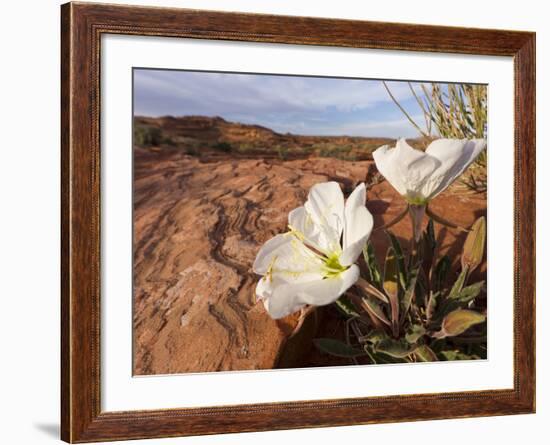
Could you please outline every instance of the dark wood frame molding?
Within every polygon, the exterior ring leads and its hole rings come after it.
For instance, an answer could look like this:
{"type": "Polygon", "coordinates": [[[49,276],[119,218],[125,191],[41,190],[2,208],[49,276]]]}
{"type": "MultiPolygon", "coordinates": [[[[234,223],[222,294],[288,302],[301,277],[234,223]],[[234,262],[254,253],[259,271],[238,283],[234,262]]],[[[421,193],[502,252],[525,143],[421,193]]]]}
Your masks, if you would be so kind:
{"type": "Polygon", "coordinates": [[[69,3],[62,6],[61,83],[62,206],[61,343],[61,437],[69,443],[314,427],[527,413],[535,412],[535,33],[523,32],[281,16],[83,3],[69,3]],[[100,223],[100,39],[102,34],[122,34],[262,42],[506,56],[513,56],[515,71],[515,224],[514,259],[514,389],[360,398],[146,411],[102,412],[100,406],[100,223]]]}

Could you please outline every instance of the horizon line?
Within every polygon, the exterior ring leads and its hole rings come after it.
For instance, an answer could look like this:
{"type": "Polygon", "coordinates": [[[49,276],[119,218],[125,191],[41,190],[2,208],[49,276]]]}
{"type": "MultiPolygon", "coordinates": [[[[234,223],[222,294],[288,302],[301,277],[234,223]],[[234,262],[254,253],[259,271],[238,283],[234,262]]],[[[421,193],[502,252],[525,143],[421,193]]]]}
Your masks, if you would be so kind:
{"type": "MultiPolygon", "coordinates": [[[[342,137],[362,139],[376,139],[397,140],[401,138],[400,136],[395,137],[381,136],[355,136],[347,134],[333,134],[329,135],[317,134],[306,134],[286,132],[281,132],[277,131],[272,128],[265,125],[254,123],[246,123],[239,121],[229,120],[219,115],[212,115],[190,114],[178,115],[166,114],[154,116],[154,115],[133,114],[133,118],[144,118],[155,119],[168,118],[177,119],[194,117],[212,119],[220,119],[228,123],[263,128],[279,135],[285,135],[309,137],[322,137],[331,138],[342,137]]],[[[425,138],[421,135],[413,137],[406,137],[407,140],[415,140],[425,138]]]]}

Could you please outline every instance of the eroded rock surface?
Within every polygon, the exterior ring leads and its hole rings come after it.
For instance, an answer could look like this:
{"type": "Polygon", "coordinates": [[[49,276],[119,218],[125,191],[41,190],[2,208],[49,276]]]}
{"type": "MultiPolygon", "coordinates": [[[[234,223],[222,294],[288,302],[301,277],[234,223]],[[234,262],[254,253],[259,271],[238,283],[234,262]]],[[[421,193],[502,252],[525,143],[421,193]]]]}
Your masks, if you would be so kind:
{"type": "MultiPolygon", "coordinates": [[[[135,148],[134,219],[134,373],[139,375],[275,368],[280,363],[290,363],[287,359],[281,360],[288,334],[296,323],[296,316],[276,322],[266,314],[262,304],[255,304],[254,289],[258,278],[251,272],[251,265],[260,246],[268,239],[286,229],[288,211],[304,203],[310,186],[328,180],[339,181],[346,195],[361,181],[372,182],[375,171],[371,161],[352,162],[329,158],[314,158],[297,160],[223,159],[205,162],[176,150],[157,151],[135,148]]],[[[485,212],[485,197],[454,189],[434,201],[432,209],[459,224],[469,227],[476,218],[485,212]]],[[[403,209],[403,202],[387,182],[383,181],[369,188],[367,205],[374,215],[376,226],[389,221],[403,209]]],[[[293,366],[322,366],[335,363],[312,348],[311,335],[323,336],[323,323],[319,323],[310,336],[304,339],[299,359],[292,362],[293,366]]],[[[438,230],[445,250],[459,249],[463,235],[451,230],[438,230]]],[[[392,229],[398,236],[409,239],[410,223],[406,218],[392,229]]],[[[384,251],[384,233],[380,231],[372,236],[378,251],[384,251]]]]}

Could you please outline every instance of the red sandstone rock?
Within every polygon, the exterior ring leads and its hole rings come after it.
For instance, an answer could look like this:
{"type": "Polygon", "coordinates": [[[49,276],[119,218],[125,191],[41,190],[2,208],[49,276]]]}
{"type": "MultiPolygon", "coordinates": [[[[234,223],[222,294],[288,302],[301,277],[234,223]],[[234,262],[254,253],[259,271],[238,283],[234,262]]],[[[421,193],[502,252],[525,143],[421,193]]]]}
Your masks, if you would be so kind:
{"type": "MultiPolygon", "coordinates": [[[[292,366],[320,366],[347,363],[342,359],[331,358],[316,351],[311,342],[312,337],[333,335],[340,327],[331,312],[324,309],[308,319],[300,333],[287,346],[287,338],[296,323],[296,315],[280,321],[271,320],[261,304],[255,304],[254,289],[258,278],[251,270],[251,265],[260,246],[271,237],[286,230],[288,212],[303,203],[311,186],[326,180],[339,181],[346,195],[361,181],[371,182],[375,173],[371,161],[352,162],[329,158],[290,160],[233,159],[229,154],[209,163],[175,150],[150,150],[135,148],[134,219],[134,373],[138,375],[257,369],[292,366]]],[[[432,205],[433,210],[448,219],[467,227],[485,213],[486,195],[468,193],[455,187],[435,199],[432,205]]],[[[404,208],[404,203],[386,181],[369,187],[367,206],[375,217],[375,226],[388,222],[404,208]]],[[[457,262],[464,234],[436,226],[444,252],[450,252],[457,262]]],[[[408,240],[411,228],[407,218],[391,229],[398,237],[408,240]]],[[[372,241],[381,255],[387,246],[383,231],[373,232],[372,241]]]]}

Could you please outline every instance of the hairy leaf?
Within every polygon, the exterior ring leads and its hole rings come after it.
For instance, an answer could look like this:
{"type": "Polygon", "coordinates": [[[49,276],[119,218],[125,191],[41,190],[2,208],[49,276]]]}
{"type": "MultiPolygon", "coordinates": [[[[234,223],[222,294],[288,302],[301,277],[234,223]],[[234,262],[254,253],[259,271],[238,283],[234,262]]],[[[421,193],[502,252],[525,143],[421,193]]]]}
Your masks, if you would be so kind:
{"type": "Polygon", "coordinates": [[[438,361],[437,355],[436,355],[432,349],[431,349],[426,345],[422,345],[418,347],[414,350],[414,355],[417,360],[418,361],[423,362],[427,362],[438,361]]]}
{"type": "Polygon", "coordinates": [[[389,296],[393,295],[397,296],[398,290],[399,270],[398,259],[394,250],[391,246],[387,252],[385,260],[384,276],[383,287],[386,292],[389,296]]]}
{"type": "Polygon", "coordinates": [[[366,310],[380,321],[389,326],[391,325],[390,321],[388,320],[379,304],[371,297],[367,296],[361,300],[365,304],[364,309],[366,310]]]}
{"type": "Polygon", "coordinates": [[[460,274],[454,284],[449,293],[448,298],[451,299],[455,298],[459,294],[463,287],[468,273],[468,269],[464,269],[460,274]]]}
{"type": "Polygon", "coordinates": [[[410,275],[408,287],[405,293],[401,302],[401,322],[402,324],[411,306],[412,301],[414,296],[419,272],[419,268],[412,270],[410,275]]]}
{"type": "Polygon", "coordinates": [[[434,290],[441,290],[444,285],[447,276],[450,270],[451,266],[451,262],[450,258],[445,254],[437,263],[434,272],[433,280],[434,290]]]}
{"type": "Polygon", "coordinates": [[[419,338],[421,338],[426,332],[425,328],[421,325],[412,325],[405,336],[406,341],[411,344],[413,344],[417,342],[419,338]]]}
{"type": "Polygon", "coordinates": [[[397,337],[399,332],[399,299],[398,301],[399,287],[398,281],[399,272],[398,259],[393,248],[391,246],[387,252],[385,263],[384,278],[383,286],[389,300],[391,309],[391,326],[393,335],[397,337]]]}
{"type": "Polygon", "coordinates": [[[440,351],[438,355],[447,361],[464,360],[476,360],[480,358],[479,356],[475,355],[469,355],[457,350],[446,350],[444,351],[440,351]]]}
{"type": "Polygon", "coordinates": [[[375,255],[374,249],[372,243],[368,242],[363,250],[363,254],[369,275],[369,281],[379,288],[381,288],[382,282],[382,278],[381,274],[375,255]]]}
{"type": "Polygon", "coordinates": [[[366,342],[375,345],[381,341],[388,338],[388,336],[385,331],[377,329],[374,329],[364,336],[359,339],[360,342],[366,342]]]}
{"type": "Polygon", "coordinates": [[[376,287],[360,277],[355,284],[358,287],[366,293],[376,298],[385,303],[388,303],[389,301],[386,295],[376,287]]]}
{"type": "Polygon", "coordinates": [[[366,346],[365,351],[369,358],[373,364],[385,364],[402,363],[410,361],[405,358],[399,358],[393,357],[389,355],[378,352],[375,351],[372,347],[366,346]]]}
{"type": "Polygon", "coordinates": [[[319,338],[313,340],[316,347],[321,351],[327,354],[339,357],[349,358],[353,358],[358,357],[365,355],[364,351],[360,349],[357,349],[347,344],[335,339],[327,338],[319,338]]]}
{"type": "Polygon", "coordinates": [[[469,232],[464,245],[461,259],[462,269],[472,271],[478,267],[482,263],[485,248],[486,230],[486,222],[484,217],[480,217],[474,224],[469,232]]]}
{"type": "Polygon", "coordinates": [[[460,301],[462,303],[468,303],[476,298],[479,294],[484,284],[484,281],[479,282],[463,288],[453,299],[460,301]]]}
{"type": "MultiPolygon", "coordinates": [[[[430,321],[438,305],[439,297],[441,296],[440,292],[436,292],[430,291],[430,292],[428,300],[426,307],[426,317],[428,321],[430,321]]],[[[445,313],[444,309],[440,311],[445,313]]]]}
{"type": "Polygon", "coordinates": [[[469,286],[465,287],[457,294],[451,294],[446,300],[442,302],[441,306],[438,311],[438,315],[440,319],[447,314],[458,309],[463,308],[467,308],[470,302],[474,300],[479,294],[483,286],[484,282],[482,281],[469,286]]]}
{"type": "Polygon", "coordinates": [[[429,266],[432,262],[436,250],[437,244],[435,234],[434,223],[432,218],[430,218],[423,238],[425,250],[425,255],[424,262],[429,266]]]}
{"type": "Polygon", "coordinates": [[[357,311],[356,307],[354,305],[347,296],[344,295],[337,299],[336,301],[336,306],[345,316],[352,317],[359,317],[360,315],[357,311]]]}
{"type": "Polygon", "coordinates": [[[461,334],[474,325],[484,322],[486,318],[484,315],[474,311],[462,309],[458,309],[448,314],[444,319],[442,323],[441,331],[435,334],[434,337],[439,338],[450,336],[456,336],[461,334]]]}
{"type": "Polygon", "coordinates": [[[416,349],[416,345],[412,346],[407,343],[406,341],[387,338],[380,341],[375,347],[375,352],[380,352],[388,355],[395,358],[404,358],[411,354],[416,349]]]}
{"type": "Polygon", "coordinates": [[[401,286],[404,291],[408,286],[408,281],[407,272],[405,264],[405,257],[401,246],[398,240],[393,233],[388,231],[387,234],[390,240],[395,256],[397,264],[397,271],[399,282],[401,286]]]}

